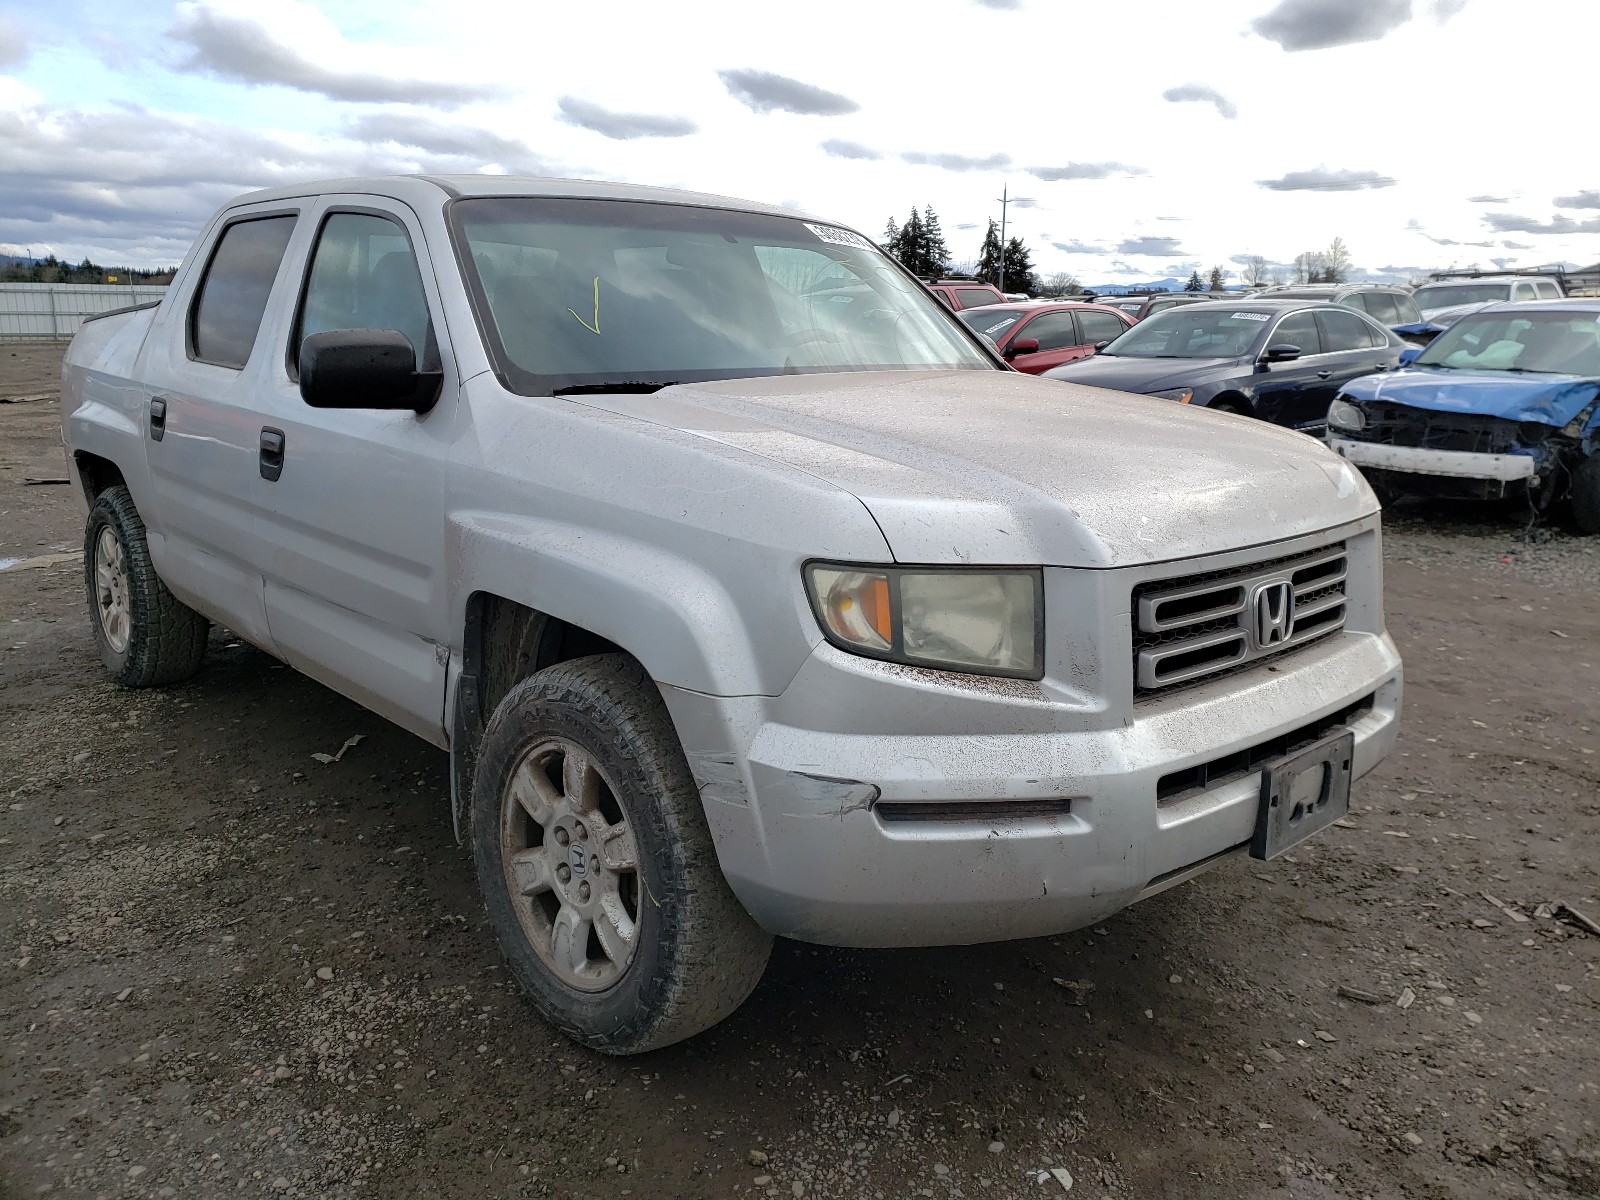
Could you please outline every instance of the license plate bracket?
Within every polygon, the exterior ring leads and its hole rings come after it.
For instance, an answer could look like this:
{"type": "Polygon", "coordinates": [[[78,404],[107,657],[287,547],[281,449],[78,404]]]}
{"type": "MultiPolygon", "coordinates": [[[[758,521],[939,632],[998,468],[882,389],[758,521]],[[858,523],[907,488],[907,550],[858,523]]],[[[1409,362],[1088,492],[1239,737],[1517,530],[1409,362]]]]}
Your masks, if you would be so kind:
{"type": "Polygon", "coordinates": [[[1270,860],[1348,813],[1353,763],[1354,733],[1346,728],[1327,735],[1310,745],[1270,761],[1263,768],[1260,805],[1250,852],[1252,857],[1270,860]]]}

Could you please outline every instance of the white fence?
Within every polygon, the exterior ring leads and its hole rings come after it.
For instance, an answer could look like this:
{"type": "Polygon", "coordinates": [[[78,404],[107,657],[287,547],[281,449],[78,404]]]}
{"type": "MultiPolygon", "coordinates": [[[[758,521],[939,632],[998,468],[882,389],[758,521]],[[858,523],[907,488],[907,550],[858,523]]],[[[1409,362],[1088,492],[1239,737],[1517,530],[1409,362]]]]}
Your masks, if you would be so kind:
{"type": "Polygon", "coordinates": [[[68,340],[75,334],[87,315],[161,299],[166,291],[166,285],[76,284],[54,283],[0,283],[0,341],[31,340],[68,340]]]}

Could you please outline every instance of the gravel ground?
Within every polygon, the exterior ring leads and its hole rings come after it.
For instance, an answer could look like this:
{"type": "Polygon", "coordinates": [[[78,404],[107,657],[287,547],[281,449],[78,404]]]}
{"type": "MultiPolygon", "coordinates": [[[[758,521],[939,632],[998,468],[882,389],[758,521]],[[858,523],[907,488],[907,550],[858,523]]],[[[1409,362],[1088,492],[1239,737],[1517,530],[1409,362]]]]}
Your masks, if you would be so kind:
{"type": "MultiPolygon", "coordinates": [[[[1407,711],[1397,753],[1358,786],[1349,822],[1272,863],[1236,862],[1074,935],[1006,945],[892,953],[827,950],[780,941],[765,981],[735,1017],[690,1043],[624,1062],[578,1050],[540,1023],[506,979],[475,891],[471,862],[451,837],[444,755],[219,632],[198,677],[163,692],[121,693],[105,684],[84,615],[77,547],[83,515],[65,487],[24,483],[62,470],[54,403],[0,404],[0,559],[30,559],[0,575],[0,1196],[536,1197],[1051,1197],[1162,1198],[1280,1200],[1600,1198],[1600,942],[1551,906],[1600,915],[1600,744],[1595,728],[1600,639],[1595,545],[1567,535],[1523,545],[1514,513],[1401,511],[1388,528],[1387,614],[1407,660],[1407,711]],[[359,732],[365,739],[335,764],[313,760],[359,732]]],[[[58,350],[0,351],[0,397],[49,391],[58,350]]]]}

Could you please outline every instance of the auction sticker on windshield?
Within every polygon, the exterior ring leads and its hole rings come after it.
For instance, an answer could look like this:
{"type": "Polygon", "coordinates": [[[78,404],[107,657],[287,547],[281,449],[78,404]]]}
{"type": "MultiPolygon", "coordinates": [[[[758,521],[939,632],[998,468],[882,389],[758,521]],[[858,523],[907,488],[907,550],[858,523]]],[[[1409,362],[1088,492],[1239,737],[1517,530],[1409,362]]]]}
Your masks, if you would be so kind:
{"type": "Polygon", "coordinates": [[[806,223],[806,227],[822,241],[826,243],[860,249],[872,249],[871,245],[866,239],[855,233],[832,227],[806,223]]]}
{"type": "Polygon", "coordinates": [[[1250,312],[1235,312],[1230,315],[1230,319],[1241,319],[1255,321],[1267,321],[1270,314],[1250,312]]]}

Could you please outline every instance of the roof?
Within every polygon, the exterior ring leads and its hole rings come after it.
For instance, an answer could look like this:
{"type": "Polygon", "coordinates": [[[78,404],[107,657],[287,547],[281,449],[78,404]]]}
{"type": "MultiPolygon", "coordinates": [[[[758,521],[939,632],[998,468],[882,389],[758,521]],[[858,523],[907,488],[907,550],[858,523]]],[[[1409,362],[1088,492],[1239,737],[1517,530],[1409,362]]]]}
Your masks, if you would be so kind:
{"type": "Polygon", "coordinates": [[[1263,296],[1253,296],[1247,298],[1210,300],[1201,302],[1203,306],[1218,308],[1226,307],[1242,311],[1258,311],[1275,312],[1298,308],[1312,308],[1335,309],[1346,312],[1354,311],[1346,307],[1310,298],[1263,296]]]}
{"type": "Polygon", "coordinates": [[[1600,298],[1567,297],[1563,299],[1523,301],[1503,301],[1485,305],[1477,312],[1525,312],[1529,310],[1560,311],[1572,311],[1587,314],[1600,313],[1600,298]]]}
{"type": "Polygon", "coordinates": [[[230,202],[230,206],[285,200],[332,193],[351,193],[383,196],[422,206],[457,198],[515,196],[635,201],[733,210],[800,219],[821,220],[789,208],[707,193],[599,181],[500,175],[425,175],[419,174],[318,180],[248,193],[230,202]]]}

